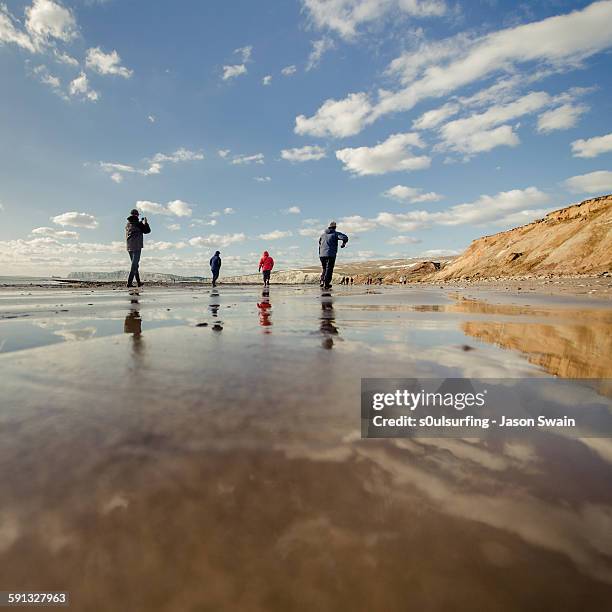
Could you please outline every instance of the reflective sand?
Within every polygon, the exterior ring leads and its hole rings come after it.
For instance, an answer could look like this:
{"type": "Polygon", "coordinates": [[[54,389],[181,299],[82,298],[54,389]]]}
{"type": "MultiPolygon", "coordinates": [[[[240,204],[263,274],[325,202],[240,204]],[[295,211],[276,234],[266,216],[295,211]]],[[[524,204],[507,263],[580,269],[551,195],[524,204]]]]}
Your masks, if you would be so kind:
{"type": "Polygon", "coordinates": [[[359,440],[359,397],[361,376],[611,377],[612,312],[605,302],[510,297],[495,305],[490,296],[429,289],[338,289],[322,296],[317,288],[272,287],[267,295],[259,287],[186,290],[99,291],[0,292],[0,477],[0,588],[69,590],[75,610],[607,610],[612,597],[612,443],[610,439],[571,440],[547,432],[498,440],[359,440]]]}

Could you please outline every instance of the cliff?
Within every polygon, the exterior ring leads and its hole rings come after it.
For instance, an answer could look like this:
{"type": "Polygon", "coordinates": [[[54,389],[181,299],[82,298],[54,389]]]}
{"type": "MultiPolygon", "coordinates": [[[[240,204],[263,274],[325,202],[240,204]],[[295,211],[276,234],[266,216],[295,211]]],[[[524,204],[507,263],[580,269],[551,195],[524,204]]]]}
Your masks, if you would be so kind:
{"type": "Polygon", "coordinates": [[[596,274],[612,271],[612,194],[588,200],[550,213],[543,218],[523,226],[473,241],[465,252],[440,271],[430,277],[434,280],[470,279],[532,275],[544,275],[567,276],[581,274],[596,274]]]}

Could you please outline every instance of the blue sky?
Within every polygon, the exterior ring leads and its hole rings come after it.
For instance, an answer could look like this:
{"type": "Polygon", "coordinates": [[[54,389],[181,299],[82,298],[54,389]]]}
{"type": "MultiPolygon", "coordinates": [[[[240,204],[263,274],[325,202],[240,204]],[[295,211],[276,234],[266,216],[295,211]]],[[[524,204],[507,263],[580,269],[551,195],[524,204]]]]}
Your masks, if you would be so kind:
{"type": "Polygon", "coordinates": [[[612,55],[612,1],[586,2],[547,0],[532,2],[425,0],[183,0],[173,3],[109,0],[4,2],[0,4],[0,274],[60,274],[75,270],[113,270],[127,267],[123,241],[124,218],[134,205],[142,209],[154,228],[143,254],[143,267],[157,271],[206,274],[211,251],[221,249],[227,273],[254,271],[264,248],[275,255],[280,269],[316,262],[316,237],[331,218],[351,237],[345,260],[460,252],[474,238],[525,223],[561,206],[612,191],[612,55]]]}

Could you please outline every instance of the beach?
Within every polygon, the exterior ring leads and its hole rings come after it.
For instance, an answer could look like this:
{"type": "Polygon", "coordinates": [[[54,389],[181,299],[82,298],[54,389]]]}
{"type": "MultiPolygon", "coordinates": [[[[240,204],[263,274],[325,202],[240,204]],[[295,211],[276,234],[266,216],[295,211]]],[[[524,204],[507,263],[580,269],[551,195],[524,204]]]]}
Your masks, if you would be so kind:
{"type": "Polygon", "coordinates": [[[612,307],[608,297],[589,294],[591,288],[561,291],[523,283],[506,290],[457,283],[453,285],[335,287],[330,293],[311,286],[219,286],[149,287],[130,291],[116,287],[7,288],[0,290],[0,474],[4,485],[0,513],[0,552],[4,585],[26,590],[68,590],[74,610],[180,610],[544,610],[607,610],[612,596],[612,439],[572,438],[547,432],[492,438],[361,439],[359,410],[361,378],[451,377],[601,379],[596,391],[609,397],[612,374],[612,307]]]}

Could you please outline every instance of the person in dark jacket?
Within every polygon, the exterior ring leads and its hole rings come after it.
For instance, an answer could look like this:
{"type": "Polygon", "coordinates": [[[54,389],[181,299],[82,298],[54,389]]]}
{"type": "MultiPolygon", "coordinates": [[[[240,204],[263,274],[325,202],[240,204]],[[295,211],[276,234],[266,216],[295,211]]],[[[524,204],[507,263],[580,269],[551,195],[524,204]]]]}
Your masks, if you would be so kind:
{"type": "Polygon", "coordinates": [[[328,289],[331,288],[332,276],[338,249],[338,243],[341,242],[341,248],[345,247],[348,241],[348,236],[336,230],[336,224],[333,220],[319,239],[319,255],[322,267],[322,272],[320,282],[321,287],[328,289]]]}
{"type": "Polygon", "coordinates": [[[216,283],[218,279],[222,262],[220,256],[220,251],[216,251],[212,258],[210,260],[210,266],[212,274],[212,286],[216,288],[216,283]]]}
{"type": "Polygon", "coordinates": [[[152,232],[147,220],[145,216],[140,222],[139,217],[139,210],[133,209],[128,217],[125,230],[126,236],[126,245],[131,261],[131,267],[128,278],[127,287],[133,287],[133,281],[135,277],[138,287],[143,285],[140,279],[139,272],[139,264],[144,241],[143,235],[152,232]]]}

